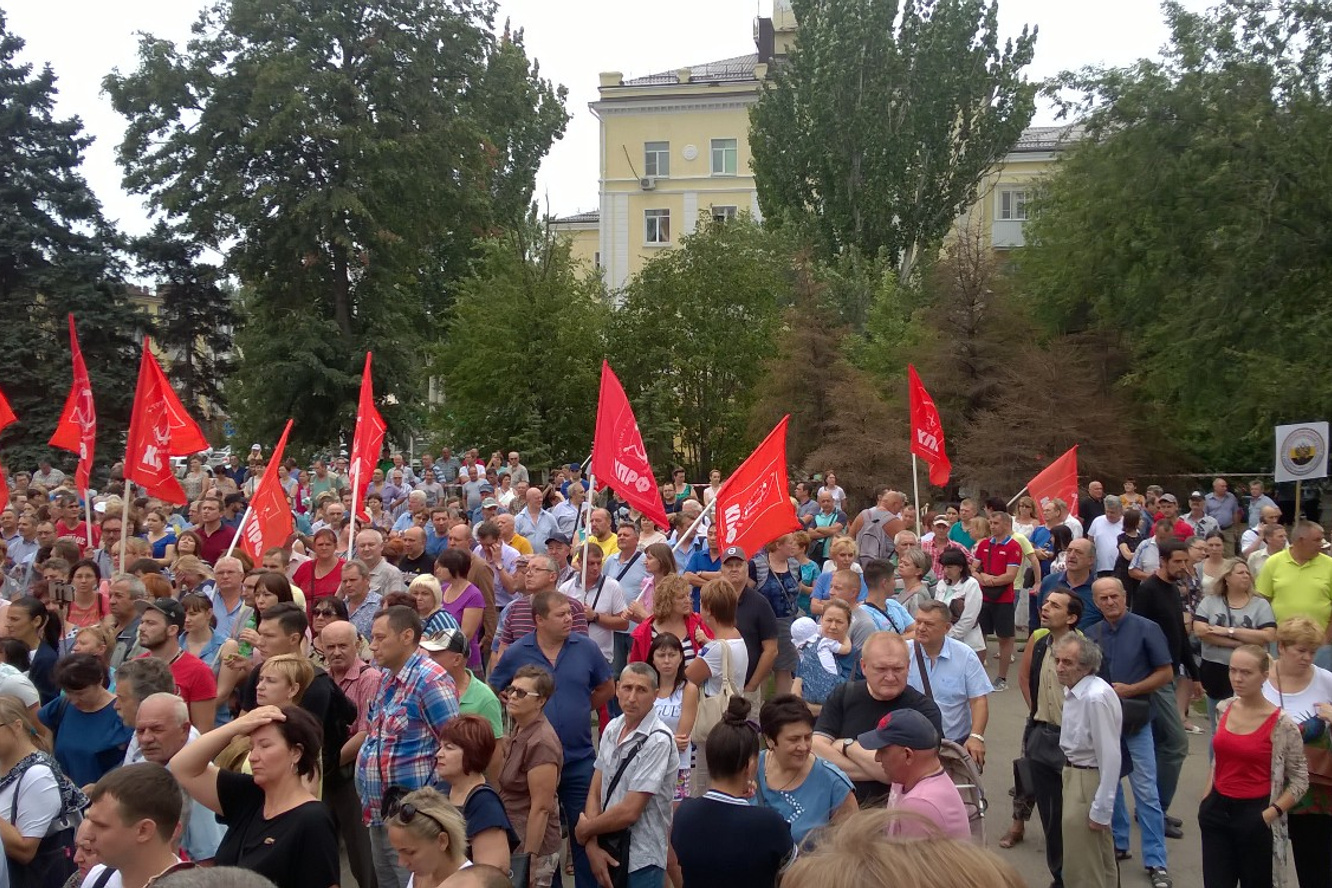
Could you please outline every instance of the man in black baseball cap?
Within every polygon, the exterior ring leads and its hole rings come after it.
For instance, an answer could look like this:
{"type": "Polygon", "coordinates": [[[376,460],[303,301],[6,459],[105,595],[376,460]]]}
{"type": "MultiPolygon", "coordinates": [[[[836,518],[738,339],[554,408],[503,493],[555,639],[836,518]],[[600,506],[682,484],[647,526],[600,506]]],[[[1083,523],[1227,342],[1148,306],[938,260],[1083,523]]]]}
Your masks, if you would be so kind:
{"type": "Polygon", "coordinates": [[[873,730],[862,733],[856,739],[862,747],[875,752],[875,760],[879,763],[890,786],[888,807],[913,812],[929,823],[908,816],[894,822],[889,830],[892,835],[926,838],[936,833],[931,824],[948,837],[966,840],[971,838],[970,822],[960,793],[943,767],[939,758],[940,735],[925,715],[913,709],[903,708],[885,714],[873,730]]]}
{"type": "Polygon", "coordinates": [[[152,657],[166,661],[170,667],[177,686],[178,695],[188,704],[191,723],[206,731],[214,725],[217,691],[216,680],[210,667],[196,656],[183,649],[180,640],[185,632],[186,613],[180,602],[168,597],[161,597],[148,604],[139,622],[139,641],[152,657]]]}
{"type": "Polygon", "coordinates": [[[754,707],[760,707],[762,686],[775,667],[781,669],[776,678],[776,694],[789,694],[793,678],[794,665],[784,667],[777,663],[779,630],[776,616],[768,599],[753,587],[746,553],[741,547],[733,545],[722,549],[720,579],[730,584],[738,596],[736,616],[736,625],[746,645],[749,661],[744,690],[746,696],[754,707]]]}

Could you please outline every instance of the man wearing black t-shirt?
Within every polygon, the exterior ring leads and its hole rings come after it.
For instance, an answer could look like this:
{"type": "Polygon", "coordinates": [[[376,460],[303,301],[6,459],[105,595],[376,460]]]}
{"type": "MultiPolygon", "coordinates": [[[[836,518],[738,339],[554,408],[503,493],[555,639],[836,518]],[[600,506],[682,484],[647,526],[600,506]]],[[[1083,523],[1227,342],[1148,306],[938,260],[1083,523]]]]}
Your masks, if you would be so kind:
{"type": "Polygon", "coordinates": [[[748,563],[744,550],[736,545],[723,550],[721,575],[737,592],[736,626],[747,648],[749,665],[745,681],[744,692],[756,712],[762,704],[762,687],[773,670],[778,650],[777,634],[778,630],[775,614],[766,597],[749,585],[748,563]]]}
{"type": "Polygon", "coordinates": [[[418,575],[433,573],[435,560],[427,551],[427,538],[425,530],[419,527],[411,527],[403,532],[404,554],[396,566],[402,575],[404,583],[408,584],[418,575]]]}
{"type": "Polygon", "coordinates": [[[909,656],[906,644],[899,635],[889,632],[877,632],[869,637],[862,647],[861,666],[867,680],[845,683],[834,690],[820,711],[813,739],[813,750],[815,754],[840,768],[854,783],[857,800],[862,804],[877,802],[887,797],[890,787],[883,782],[884,774],[872,751],[863,748],[855,739],[861,734],[875,729],[885,714],[903,708],[914,709],[925,715],[942,736],[941,712],[933,701],[907,684],[909,656]]]}

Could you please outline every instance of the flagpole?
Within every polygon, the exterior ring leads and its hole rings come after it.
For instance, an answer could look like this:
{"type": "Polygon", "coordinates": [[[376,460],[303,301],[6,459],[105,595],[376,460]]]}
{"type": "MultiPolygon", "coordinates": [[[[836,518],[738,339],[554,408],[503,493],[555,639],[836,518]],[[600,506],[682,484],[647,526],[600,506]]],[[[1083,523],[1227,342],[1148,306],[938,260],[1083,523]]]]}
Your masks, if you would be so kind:
{"type": "Polygon", "coordinates": [[[1015,501],[1019,499],[1023,494],[1027,492],[1028,486],[1024,485],[1017,494],[1008,501],[1007,505],[1011,507],[1015,501]]]}
{"type": "Polygon", "coordinates": [[[595,507],[592,503],[592,499],[595,494],[595,476],[589,473],[588,509],[586,518],[584,522],[584,536],[580,559],[580,580],[584,593],[586,589],[587,556],[590,539],[590,525],[591,515],[595,507]]]}
{"type": "Polygon", "coordinates": [[[916,454],[912,452],[913,482],[914,500],[916,507],[916,532],[918,540],[921,534],[921,513],[923,510],[923,505],[920,499],[918,476],[918,459],[916,454]]]}
{"type": "Polygon", "coordinates": [[[704,507],[701,513],[695,520],[681,535],[677,541],[677,546],[679,541],[692,536],[710,512],[714,511],[716,503],[716,498],[714,497],[713,501],[704,507]]]}
{"type": "Polygon", "coordinates": [[[252,503],[248,503],[236,531],[223,557],[231,557],[239,539],[244,531],[253,508],[252,503]]]}
{"type": "Polygon", "coordinates": [[[352,469],[352,483],[353,489],[352,504],[349,527],[349,533],[348,537],[349,541],[348,548],[349,553],[356,553],[355,537],[356,529],[356,513],[358,505],[358,500],[360,465],[360,461],[358,458],[352,469]]]}
{"type": "MultiPolygon", "coordinates": [[[[94,550],[92,509],[90,490],[85,489],[84,492],[87,537],[88,543],[88,550],[94,550]]],[[[122,524],[122,535],[126,527],[122,524]]]]}
{"type": "Polygon", "coordinates": [[[127,542],[129,535],[129,526],[131,491],[132,483],[127,476],[125,481],[120,548],[120,572],[124,572],[124,566],[127,542]]]}

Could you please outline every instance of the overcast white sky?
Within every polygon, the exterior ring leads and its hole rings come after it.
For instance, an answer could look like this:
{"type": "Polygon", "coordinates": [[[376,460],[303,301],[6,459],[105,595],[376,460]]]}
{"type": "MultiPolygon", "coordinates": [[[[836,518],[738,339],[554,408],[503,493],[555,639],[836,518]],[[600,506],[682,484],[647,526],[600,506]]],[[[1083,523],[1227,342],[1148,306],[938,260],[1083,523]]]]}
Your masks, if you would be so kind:
{"type": "MultiPolygon", "coordinates": [[[[570,127],[542,165],[537,192],[558,215],[597,207],[598,125],[586,106],[597,97],[598,72],[614,69],[635,76],[753,52],[752,23],[757,13],[770,14],[772,0],[675,0],[653,4],[623,0],[500,0],[499,26],[506,16],[525,31],[529,54],[540,62],[543,76],[569,87],[570,127]]],[[[128,71],[135,67],[136,32],[144,31],[183,42],[204,0],[122,0],[115,2],[54,3],[49,0],[0,0],[11,31],[28,42],[22,58],[39,66],[50,62],[58,78],[60,116],[79,116],[96,141],[87,154],[83,172],[104,204],[107,216],[133,235],[149,228],[146,212],[138,198],[123,193],[113,153],[125,126],[100,91],[100,80],[115,67],[128,71]]],[[[1004,35],[1017,34],[1025,22],[1040,26],[1032,77],[1037,79],[1067,68],[1099,63],[1119,65],[1157,53],[1167,34],[1157,0],[1117,0],[1112,4],[1085,0],[999,0],[1004,35]]],[[[1189,8],[1204,8],[1207,0],[1184,0],[1189,8]]],[[[1047,110],[1035,122],[1052,123],[1047,110]]]]}

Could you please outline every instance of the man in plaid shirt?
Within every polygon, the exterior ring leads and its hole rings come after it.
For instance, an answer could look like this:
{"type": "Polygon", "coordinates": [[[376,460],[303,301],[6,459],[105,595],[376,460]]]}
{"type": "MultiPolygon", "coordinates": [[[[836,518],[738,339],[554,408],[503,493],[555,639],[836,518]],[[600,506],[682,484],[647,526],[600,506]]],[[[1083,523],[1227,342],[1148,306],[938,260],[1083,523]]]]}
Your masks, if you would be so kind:
{"type": "Polygon", "coordinates": [[[370,706],[366,736],[357,758],[356,782],[370,836],[373,859],[379,888],[407,888],[408,872],[397,864],[397,855],[388,840],[381,810],[385,793],[391,786],[413,791],[432,783],[443,724],[459,713],[454,684],[443,669],[417,650],[423,623],[414,609],[395,605],[378,614],[373,623],[370,648],[377,664],[386,673],[370,706]]]}

